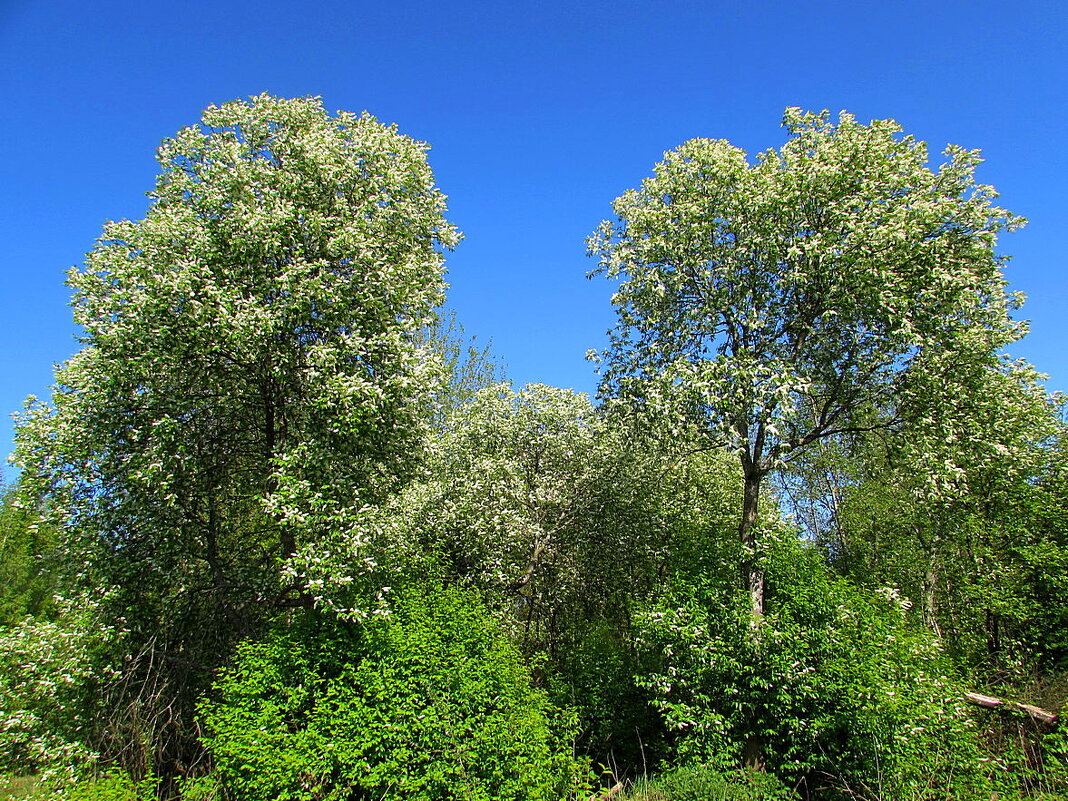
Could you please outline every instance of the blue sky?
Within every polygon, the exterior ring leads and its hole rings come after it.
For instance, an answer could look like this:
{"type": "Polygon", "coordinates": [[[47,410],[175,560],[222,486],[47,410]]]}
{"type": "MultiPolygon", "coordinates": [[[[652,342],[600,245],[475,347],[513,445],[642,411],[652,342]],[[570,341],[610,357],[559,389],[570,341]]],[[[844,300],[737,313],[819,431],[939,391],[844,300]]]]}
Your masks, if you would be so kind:
{"type": "Polygon", "coordinates": [[[0,338],[5,358],[0,376],[0,455],[12,449],[8,417],[28,394],[46,394],[54,365],[76,350],[63,272],[82,261],[106,219],[141,217],[156,171],[154,152],[161,139],[196,121],[205,106],[267,91],[281,96],[321,95],[330,110],[368,111],[433,146],[429,158],[465,240],[449,259],[450,303],[469,332],[491,342],[516,383],[536,381],[593,392],[597,379],[583,353],[602,344],[613,319],[607,282],[586,280],[585,236],[610,212],[610,200],[645,177],[664,151],[694,137],[724,138],[752,152],[782,144],[779,122],[785,106],[850,111],[863,120],[892,117],[937,152],[948,142],[984,150],[979,179],[1000,189],[1002,205],[1031,219],[1027,228],[1002,240],[1011,287],[1030,296],[1022,315],[1032,321],[1032,333],[1011,350],[1050,375],[1049,388],[1068,391],[1068,360],[1062,328],[1068,297],[1063,238],[1068,229],[1068,14],[1061,0],[884,2],[683,2],[465,3],[452,0],[374,2],[97,2],[0,0],[0,271],[0,338]]]}

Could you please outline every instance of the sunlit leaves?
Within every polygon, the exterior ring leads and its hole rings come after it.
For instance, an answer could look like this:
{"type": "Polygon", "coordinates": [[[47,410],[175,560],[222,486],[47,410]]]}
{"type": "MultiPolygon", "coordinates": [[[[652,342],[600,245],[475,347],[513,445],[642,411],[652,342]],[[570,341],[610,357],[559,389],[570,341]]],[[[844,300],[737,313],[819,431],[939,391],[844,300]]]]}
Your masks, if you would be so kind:
{"type": "Polygon", "coordinates": [[[159,148],[160,173],[145,218],[108,223],[83,267],[70,272],[75,320],[82,328],[84,349],[58,369],[51,403],[32,403],[20,425],[18,452],[27,479],[67,531],[71,553],[85,564],[74,571],[98,586],[116,587],[107,614],[127,616],[134,631],[168,656],[145,667],[173,678],[154,699],[190,717],[194,693],[228,651],[228,643],[283,606],[311,602],[310,589],[287,563],[297,551],[352,529],[364,506],[395,491],[418,463],[430,407],[443,377],[441,366],[419,339],[443,299],[443,253],[459,236],[444,218],[445,197],[435,188],[424,145],[365,114],[328,114],[317,98],[286,100],[264,95],[207,109],[200,123],[184,129],[159,148]]]}
{"type": "Polygon", "coordinates": [[[899,378],[919,357],[959,357],[962,329],[982,339],[987,353],[1013,340],[1021,331],[1007,316],[1013,301],[1005,292],[995,247],[997,233],[1017,227],[1023,220],[993,205],[994,191],[973,181],[978,154],[951,146],[940,169],[928,169],[926,148],[889,120],[863,125],[844,112],[835,124],[828,115],[788,109],[784,123],[791,136],[781,150],[764,152],[751,164],[743,152],[721,140],[693,140],[670,152],[638,190],[627,191],[613,205],[619,221],[603,224],[590,239],[590,251],[599,258],[599,271],[622,281],[613,299],[620,319],[604,359],[605,392],[678,408],[705,421],[709,430],[749,456],[759,470],[768,470],[812,440],[851,425],[850,412],[868,403],[892,410],[899,378]]]}

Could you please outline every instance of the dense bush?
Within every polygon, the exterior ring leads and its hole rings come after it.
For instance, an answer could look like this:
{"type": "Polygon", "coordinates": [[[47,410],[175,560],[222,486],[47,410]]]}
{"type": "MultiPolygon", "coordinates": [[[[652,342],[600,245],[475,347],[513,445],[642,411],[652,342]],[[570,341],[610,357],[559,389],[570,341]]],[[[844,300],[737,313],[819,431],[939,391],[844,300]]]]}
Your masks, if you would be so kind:
{"type": "Polygon", "coordinates": [[[95,764],[96,700],[99,686],[111,679],[112,673],[106,659],[107,648],[120,634],[110,627],[101,627],[92,615],[92,605],[82,600],[80,610],[71,605],[53,622],[28,616],[18,625],[0,628],[0,772],[19,774],[41,773],[48,783],[67,780],[95,764]]]}
{"type": "MultiPolygon", "coordinates": [[[[159,801],[161,785],[152,774],[138,781],[133,780],[125,771],[112,769],[101,772],[90,771],[76,778],[70,777],[61,781],[33,776],[22,777],[17,779],[0,780],[0,801],[159,801]]],[[[217,801],[214,796],[183,795],[183,801],[217,801]]]]}
{"type": "Polygon", "coordinates": [[[32,499],[21,496],[18,484],[6,488],[0,487],[0,627],[17,625],[25,616],[50,617],[56,612],[53,596],[57,589],[55,576],[51,571],[56,560],[55,531],[34,514],[32,499]]]}
{"type": "Polygon", "coordinates": [[[631,780],[654,768],[660,761],[664,752],[664,728],[648,690],[635,684],[634,675],[643,671],[629,638],[604,621],[587,622],[585,636],[575,641],[572,646],[561,651],[550,665],[554,670],[552,689],[555,695],[576,711],[579,721],[578,748],[603,770],[606,783],[613,784],[619,779],[631,780]]]}
{"type": "Polygon", "coordinates": [[[658,668],[643,679],[657,698],[681,763],[732,767],[743,761],[760,762],[789,782],[811,789],[840,787],[879,797],[941,798],[950,787],[968,789],[984,779],[977,737],[943,655],[929,634],[908,625],[904,611],[907,602],[890,589],[876,594],[829,575],[815,551],[784,535],[768,553],[769,615],[763,624],[753,627],[747,598],[731,587],[708,581],[679,581],[658,606],[640,620],[646,649],[662,656],[658,668]]]}
{"type": "Polygon", "coordinates": [[[280,625],[266,638],[240,646],[235,665],[219,680],[217,698],[202,705],[206,744],[213,755],[222,787],[243,801],[321,801],[353,798],[484,801],[559,800],[574,786],[581,771],[571,755],[571,726],[541,691],[531,688],[531,676],[514,647],[473,596],[455,587],[399,591],[382,611],[362,624],[344,621],[319,613],[303,613],[288,625],[280,625]]]}
{"type": "Polygon", "coordinates": [[[774,776],[763,772],[747,770],[723,772],[698,766],[687,766],[664,773],[653,780],[641,780],[625,797],[625,801],[791,801],[795,796],[774,776]]]}
{"type": "Polygon", "coordinates": [[[122,773],[106,773],[95,777],[87,778],[78,782],[63,794],[63,801],[154,801],[157,797],[155,779],[150,776],[140,781],[134,781],[122,773]]]}

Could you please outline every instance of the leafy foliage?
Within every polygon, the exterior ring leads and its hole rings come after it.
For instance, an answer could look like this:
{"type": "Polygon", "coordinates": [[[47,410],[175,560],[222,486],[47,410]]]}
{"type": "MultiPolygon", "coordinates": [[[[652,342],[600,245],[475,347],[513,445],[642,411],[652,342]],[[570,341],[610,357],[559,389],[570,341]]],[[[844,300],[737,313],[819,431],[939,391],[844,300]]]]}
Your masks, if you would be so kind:
{"type": "Polygon", "coordinates": [[[772,775],[749,770],[724,772],[702,767],[688,766],[667,771],[652,781],[646,780],[637,783],[636,787],[623,797],[626,801],[791,801],[795,796],[772,775]]]}
{"type": "Polygon", "coordinates": [[[917,613],[957,657],[977,671],[977,680],[1024,679],[1034,667],[1055,668],[1064,663],[1064,590],[1066,485],[1063,474],[1063,430],[1055,400],[1047,397],[1024,364],[1004,373],[988,372],[974,392],[957,394],[953,402],[969,405],[956,430],[928,417],[909,424],[910,437],[899,441],[872,440],[838,444],[800,468],[792,497],[801,508],[822,504],[833,513],[823,521],[802,513],[816,524],[811,533],[820,540],[835,568],[870,586],[893,584],[916,601],[917,613]],[[939,464],[956,464],[955,470],[930,471],[923,453],[941,453],[939,464]],[[928,440],[918,447],[913,440],[928,440]]]}
{"type": "Polygon", "coordinates": [[[16,484],[3,490],[0,496],[0,626],[15,625],[26,616],[45,617],[54,611],[55,576],[50,567],[60,556],[55,550],[56,531],[40,519],[33,506],[34,499],[16,484]]]}
{"type": "Polygon", "coordinates": [[[516,607],[527,639],[552,639],[552,617],[577,604],[584,604],[589,612],[610,606],[619,586],[636,590],[657,551],[656,532],[643,525],[652,521],[640,510],[645,497],[628,468],[641,475],[644,467],[624,445],[620,433],[601,419],[586,396],[542,385],[530,385],[515,392],[501,384],[478,392],[471,403],[458,410],[428,456],[428,480],[412,486],[406,497],[411,512],[405,515],[428,551],[436,555],[455,574],[478,586],[502,605],[516,607]]]}
{"type": "Polygon", "coordinates": [[[114,678],[114,670],[107,662],[110,648],[122,633],[112,629],[98,627],[92,613],[92,604],[86,599],[80,599],[54,621],[27,617],[18,624],[0,629],[0,770],[19,775],[39,772],[50,784],[68,779],[92,767],[98,757],[96,747],[99,743],[96,699],[100,688],[114,678]]]}
{"type": "Polygon", "coordinates": [[[728,497],[737,472],[717,454],[678,460],[655,441],[599,413],[584,395],[543,385],[530,385],[516,390],[498,384],[484,389],[446,416],[444,429],[429,445],[424,473],[381,508],[367,510],[359,550],[320,551],[304,569],[324,600],[348,615],[365,616],[374,597],[351,570],[361,557],[373,553],[382,584],[419,570],[438,569],[477,590],[507,623],[525,653],[546,658],[543,664],[557,695],[579,710],[582,723],[581,748],[595,759],[630,774],[655,757],[661,733],[643,692],[631,681],[636,668],[630,621],[632,611],[657,585],[671,551],[690,527],[723,524],[734,516],[728,497]]]}
{"type": "Polygon", "coordinates": [[[907,624],[900,595],[889,589],[879,596],[827,575],[815,550],[803,548],[788,537],[780,539],[768,557],[768,577],[775,610],[756,633],[750,628],[747,604],[735,589],[705,582],[678,586],[644,616],[641,625],[645,646],[663,660],[644,680],[654,692],[682,763],[712,764],[727,769],[739,763],[753,734],[765,741],[765,764],[793,785],[800,782],[813,790],[823,787],[860,787],[879,796],[940,798],[947,787],[980,781],[980,751],[949,663],[928,634],[907,624]]]}
{"type": "Polygon", "coordinates": [[[589,241],[604,274],[622,281],[613,299],[619,320],[604,358],[602,393],[670,417],[699,421],[707,436],[738,453],[744,474],[739,534],[746,547],[743,563],[755,623],[764,613],[763,571],[755,552],[760,488],[765,476],[818,440],[848,432],[892,428],[908,410],[907,375],[972,364],[1023,334],[1008,314],[1018,300],[1006,294],[995,247],[997,233],[1017,227],[1023,220],[993,205],[994,191],[973,181],[979,154],[949,146],[946,163],[935,173],[927,167],[927,149],[889,120],[863,125],[844,112],[835,125],[828,116],[788,108],[783,122],[791,137],[779,151],[767,150],[750,166],[744,153],[723,140],[695,139],[668,153],[640,189],[626,192],[613,203],[618,223],[605,222],[589,241]]]}
{"type": "Polygon", "coordinates": [[[443,292],[441,249],[457,241],[425,159],[426,147],[367,115],[327,114],[318,99],[283,100],[264,95],[207,109],[200,124],[184,129],[159,148],[160,175],[145,219],[109,223],[83,269],[70,272],[76,321],[85,332],[83,349],[58,370],[51,405],[32,400],[20,426],[18,452],[26,478],[63,528],[67,546],[88,584],[109,589],[103,621],[127,620],[133,658],[124,665],[134,697],[114,701],[117,708],[141,708],[149,719],[133,740],[182,734],[148,759],[163,774],[191,761],[193,700],[238,639],[251,633],[278,608],[311,602],[306,586],[285,569],[297,551],[349,530],[366,502],[384,497],[413,469],[427,425],[426,411],[441,376],[440,364],[417,342],[443,292]]]}
{"type": "Polygon", "coordinates": [[[134,781],[122,773],[112,772],[84,779],[76,783],[62,795],[64,801],[154,801],[157,797],[155,779],[150,776],[140,781],[134,781]]]}
{"type": "Polygon", "coordinates": [[[505,382],[505,370],[503,364],[495,357],[489,344],[479,345],[476,336],[467,336],[464,327],[453,310],[434,320],[426,330],[424,346],[442,362],[447,380],[441,385],[432,413],[436,428],[447,429],[449,415],[476,399],[478,391],[505,382]]]}
{"type": "Polygon", "coordinates": [[[368,797],[387,799],[559,799],[578,783],[579,767],[571,758],[567,719],[535,688],[517,652],[472,594],[448,587],[397,592],[385,609],[361,626],[310,612],[264,639],[242,645],[235,665],[219,680],[218,699],[203,706],[207,742],[223,785],[247,801],[368,797]]]}

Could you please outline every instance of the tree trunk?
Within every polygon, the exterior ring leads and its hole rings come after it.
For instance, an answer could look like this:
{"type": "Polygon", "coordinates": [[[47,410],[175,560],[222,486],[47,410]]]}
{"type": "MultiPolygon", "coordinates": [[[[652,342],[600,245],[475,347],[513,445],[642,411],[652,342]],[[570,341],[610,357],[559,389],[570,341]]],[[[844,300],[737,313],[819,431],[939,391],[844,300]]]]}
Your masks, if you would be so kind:
{"type": "Polygon", "coordinates": [[[985,621],[987,654],[991,661],[996,664],[1000,659],[1002,649],[1000,617],[995,612],[988,608],[985,613],[985,621]]]}
{"type": "Polygon", "coordinates": [[[921,611],[924,624],[939,640],[944,639],[938,620],[938,603],[937,596],[938,574],[934,562],[934,557],[931,553],[924,575],[922,590],[922,606],[921,611]]]}
{"type": "Polygon", "coordinates": [[[739,536],[743,548],[742,577],[743,584],[749,593],[751,604],[751,625],[756,629],[763,621],[766,609],[765,594],[765,579],[763,567],[760,562],[756,540],[759,497],[761,484],[763,476],[759,470],[747,468],[744,475],[743,507],[741,521],[739,525],[739,536]]]}
{"type": "MultiPolygon", "coordinates": [[[[748,592],[750,600],[750,629],[755,636],[765,621],[765,576],[757,540],[758,509],[761,484],[764,474],[752,461],[743,456],[743,469],[744,481],[742,515],[739,525],[739,536],[743,550],[742,563],[742,583],[748,592]]],[[[747,736],[743,746],[742,759],[744,765],[754,770],[763,770],[763,738],[753,730],[747,736]]]]}
{"type": "Polygon", "coordinates": [[[764,767],[762,742],[757,734],[750,734],[746,739],[743,746],[742,761],[743,765],[750,770],[763,771],[764,767]]]}
{"type": "MultiPolygon", "coordinates": [[[[281,411],[276,406],[275,397],[270,379],[266,379],[260,390],[263,399],[264,409],[264,462],[263,467],[266,477],[264,488],[265,498],[277,491],[276,481],[273,477],[274,461],[280,449],[280,435],[281,411]]],[[[287,525],[281,525],[279,533],[280,556],[283,561],[290,559],[296,554],[297,549],[292,530],[287,525]]]]}

